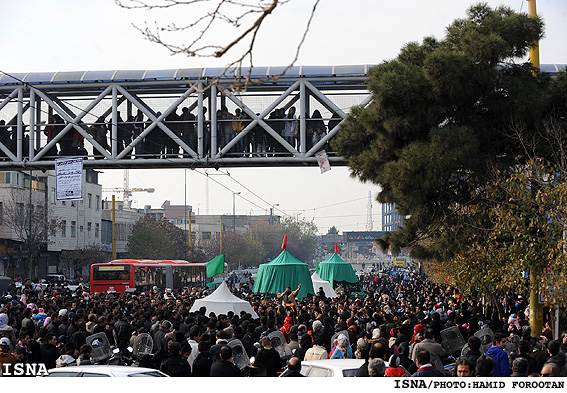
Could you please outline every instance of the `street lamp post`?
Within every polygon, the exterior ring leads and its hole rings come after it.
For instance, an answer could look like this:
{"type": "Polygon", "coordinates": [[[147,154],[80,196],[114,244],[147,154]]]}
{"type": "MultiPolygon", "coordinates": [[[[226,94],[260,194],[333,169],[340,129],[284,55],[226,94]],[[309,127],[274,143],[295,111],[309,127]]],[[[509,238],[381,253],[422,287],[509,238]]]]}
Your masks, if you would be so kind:
{"type": "Polygon", "coordinates": [[[242,193],[240,192],[233,192],[233,233],[235,233],[236,222],[235,217],[235,195],[238,195],[242,193]]]}
{"type": "Polygon", "coordinates": [[[273,225],[274,219],[273,219],[275,207],[280,205],[278,204],[273,204],[271,208],[270,209],[270,225],[273,225]]]}

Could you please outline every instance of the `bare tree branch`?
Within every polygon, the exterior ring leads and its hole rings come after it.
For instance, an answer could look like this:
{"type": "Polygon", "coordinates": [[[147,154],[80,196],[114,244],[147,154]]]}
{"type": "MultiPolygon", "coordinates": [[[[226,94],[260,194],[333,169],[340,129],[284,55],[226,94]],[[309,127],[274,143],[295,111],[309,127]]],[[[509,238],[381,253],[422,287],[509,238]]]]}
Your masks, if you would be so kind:
{"type": "MultiPolygon", "coordinates": [[[[172,22],[165,26],[160,26],[156,21],[153,28],[146,22],[144,27],[134,26],[147,40],[165,47],[172,55],[185,54],[191,57],[208,57],[221,58],[240,44],[246,44],[246,49],[225,67],[223,71],[214,82],[218,82],[221,77],[231,76],[243,81],[230,86],[232,90],[244,90],[251,84],[261,83],[267,80],[251,80],[250,72],[244,75],[240,71],[243,65],[247,63],[249,67],[253,67],[253,54],[260,32],[261,27],[266,24],[266,20],[274,11],[293,0],[240,0],[147,0],[115,0],[116,4],[125,9],[161,10],[172,9],[176,7],[191,7],[195,10],[197,6],[212,6],[209,11],[199,10],[188,24],[182,25],[172,22]],[[218,38],[217,28],[223,24],[238,30],[236,37],[225,42],[218,38]],[[181,44],[173,43],[164,37],[162,33],[181,33],[194,38],[190,39],[188,44],[181,44]],[[234,75],[227,75],[228,71],[234,67],[234,75]]],[[[297,45],[294,57],[281,73],[273,76],[269,79],[277,79],[295,64],[307,35],[320,0],[313,0],[313,6],[301,38],[297,45]]]]}

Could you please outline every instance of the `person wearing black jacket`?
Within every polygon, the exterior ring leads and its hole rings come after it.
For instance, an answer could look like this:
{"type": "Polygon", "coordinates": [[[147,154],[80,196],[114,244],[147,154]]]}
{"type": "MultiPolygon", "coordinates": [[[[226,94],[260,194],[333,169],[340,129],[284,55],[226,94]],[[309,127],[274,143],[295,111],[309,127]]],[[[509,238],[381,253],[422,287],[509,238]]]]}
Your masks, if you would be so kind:
{"type": "Polygon", "coordinates": [[[330,318],[326,316],[323,320],[323,327],[319,334],[323,336],[324,340],[324,345],[325,349],[328,353],[332,350],[331,344],[332,338],[334,334],[334,330],[332,327],[331,323],[332,323],[330,318]]]}
{"type": "Polygon", "coordinates": [[[409,358],[409,346],[407,342],[404,342],[400,344],[399,348],[399,352],[400,364],[411,374],[412,374],[417,371],[417,367],[413,361],[409,358]]]}
{"type": "Polygon", "coordinates": [[[43,362],[48,370],[56,367],[56,361],[60,355],[60,350],[56,347],[57,341],[57,337],[55,334],[49,333],[45,337],[45,343],[41,345],[40,350],[42,362],[43,362]]]}
{"type": "Polygon", "coordinates": [[[298,357],[293,357],[289,360],[287,369],[285,372],[282,376],[285,377],[303,377],[305,376],[300,373],[301,367],[301,359],[300,361],[298,357]]]}
{"type": "Polygon", "coordinates": [[[211,367],[214,361],[213,356],[209,351],[210,345],[208,341],[201,340],[198,344],[198,353],[193,363],[192,368],[192,375],[195,377],[209,377],[210,375],[211,367]]]}
{"type": "Polygon", "coordinates": [[[232,349],[229,346],[225,345],[221,347],[220,354],[220,360],[216,362],[211,366],[210,375],[212,377],[241,377],[242,375],[241,371],[238,368],[232,361],[233,357],[232,349]]]}
{"type": "Polygon", "coordinates": [[[301,337],[300,342],[299,349],[296,350],[295,356],[299,358],[301,360],[303,360],[308,349],[312,347],[312,338],[309,334],[305,334],[301,337]]]}
{"type": "Polygon", "coordinates": [[[382,359],[384,362],[388,352],[388,345],[383,341],[379,340],[373,344],[370,349],[369,356],[367,360],[358,370],[355,377],[369,377],[368,366],[369,362],[373,359],[382,359]]]}
{"type": "Polygon", "coordinates": [[[69,342],[74,342],[79,348],[83,345],[86,344],[86,338],[90,335],[91,335],[86,329],[86,324],[83,320],[78,326],[78,330],[72,334],[69,338],[69,342]]]}
{"type": "Polygon", "coordinates": [[[277,376],[278,371],[281,369],[282,364],[281,359],[277,351],[273,348],[272,348],[270,339],[267,337],[263,337],[261,341],[262,348],[257,354],[256,358],[256,362],[262,364],[266,369],[268,377],[272,376],[273,377],[277,376]]]}
{"type": "Polygon", "coordinates": [[[220,360],[220,352],[222,347],[226,345],[227,345],[229,337],[227,333],[222,330],[216,333],[216,337],[217,339],[215,344],[211,346],[210,351],[210,352],[216,360],[220,360]]]}
{"type": "Polygon", "coordinates": [[[51,321],[48,326],[47,324],[47,329],[48,333],[54,334],[58,337],[61,335],[59,331],[59,325],[60,325],[58,313],[53,313],[51,316],[51,321]]]}
{"type": "Polygon", "coordinates": [[[242,342],[244,346],[249,357],[255,356],[256,352],[257,354],[257,349],[254,345],[255,341],[255,327],[252,323],[247,326],[247,332],[242,338],[242,342]]]}
{"type": "Polygon", "coordinates": [[[532,374],[539,371],[538,367],[537,362],[534,358],[530,357],[530,353],[532,352],[532,348],[529,342],[523,339],[518,345],[518,349],[519,353],[516,358],[525,358],[528,363],[528,374],[532,374]]]}
{"type": "Polygon", "coordinates": [[[554,363],[558,365],[561,371],[562,375],[565,375],[567,370],[566,369],[567,359],[565,354],[561,350],[561,342],[557,340],[553,340],[548,342],[547,347],[548,353],[550,357],[547,359],[546,363],[554,363]]]}
{"type": "MultiPolygon", "coordinates": [[[[457,362],[462,359],[466,359],[470,364],[475,365],[477,360],[482,354],[480,351],[481,343],[481,339],[475,336],[468,337],[468,343],[469,351],[465,355],[460,357],[457,362]]],[[[457,377],[457,369],[455,368],[453,372],[452,376],[457,377]]]]}
{"type": "Polygon", "coordinates": [[[129,322],[125,320],[122,312],[118,312],[116,316],[117,321],[114,325],[117,337],[117,345],[120,350],[124,350],[128,348],[129,343],[129,339],[130,339],[133,331],[133,327],[129,322]]]}
{"type": "Polygon", "coordinates": [[[160,370],[171,377],[187,377],[191,376],[191,368],[189,364],[186,360],[181,357],[181,347],[180,343],[171,340],[168,344],[168,349],[169,357],[161,362],[160,370]]]}
{"type": "Polygon", "coordinates": [[[31,353],[28,357],[28,361],[31,363],[40,363],[41,361],[41,352],[40,345],[36,340],[37,336],[35,332],[35,330],[32,326],[32,328],[27,328],[27,330],[30,336],[30,341],[28,345],[28,347],[31,352],[31,353]]]}

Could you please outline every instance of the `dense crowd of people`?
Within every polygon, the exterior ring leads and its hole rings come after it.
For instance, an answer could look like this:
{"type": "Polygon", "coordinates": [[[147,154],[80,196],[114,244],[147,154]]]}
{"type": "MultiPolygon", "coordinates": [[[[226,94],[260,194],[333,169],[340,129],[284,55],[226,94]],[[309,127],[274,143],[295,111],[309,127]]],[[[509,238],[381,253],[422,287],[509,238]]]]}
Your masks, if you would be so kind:
{"type": "Polygon", "coordinates": [[[80,287],[75,291],[49,288],[39,293],[28,279],[17,291],[14,286],[0,296],[0,363],[43,363],[48,368],[92,364],[93,349],[86,341],[91,334],[103,333],[110,344],[119,350],[118,364],[129,364],[129,347],[135,346],[137,336],[150,335],[153,342],[151,350],[135,361],[137,365],[161,370],[171,376],[232,376],[255,375],[276,376],[284,370],[285,376],[300,376],[301,362],[309,360],[354,358],[365,359],[356,376],[435,376],[566,376],[567,333],[563,333],[560,340],[553,340],[550,323],[533,338],[526,315],[527,301],[521,296],[514,295],[502,300],[501,318],[496,309],[468,296],[464,296],[453,288],[439,286],[415,274],[391,276],[388,271],[360,276],[360,283],[365,295],[358,293],[351,296],[339,289],[337,298],[329,298],[320,288],[315,295],[298,300],[298,289],[289,288],[282,294],[271,296],[253,293],[251,283],[229,285],[233,294],[249,302],[259,318],[245,312],[214,315],[204,308],[191,312],[194,301],[212,293],[207,287],[193,287],[178,291],[155,289],[149,293],[86,293],[80,287]],[[235,366],[233,339],[239,341],[248,358],[255,357],[253,367],[244,368],[235,366]],[[285,356],[278,352],[271,337],[271,332],[281,332],[284,338],[285,356]],[[466,342],[465,349],[451,345],[456,341],[466,342]]]}

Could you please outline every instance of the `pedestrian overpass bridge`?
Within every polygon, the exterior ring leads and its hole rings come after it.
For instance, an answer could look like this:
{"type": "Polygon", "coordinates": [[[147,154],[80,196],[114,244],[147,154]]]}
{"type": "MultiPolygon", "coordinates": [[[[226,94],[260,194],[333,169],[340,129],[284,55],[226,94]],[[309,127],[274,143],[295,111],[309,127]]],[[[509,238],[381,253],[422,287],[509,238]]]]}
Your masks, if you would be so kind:
{"type": "MultiPolygon", "coordinates": [[[[339,66],[300,66],[286,67],[220,68],[14,73],[0,73],[0,170],[23,169],[53,169],[56,158],[84,156],[84,167],[105,169],[114,168],[199,168],[318,165],[316,153],[325,150],[331,165],[346,165],[346,161],[334,153],[329,145],[352,106],[369,104],[372,98],[367,86],[369,65],[339,66]],[[297,119],[293,126],[297,131],[290,136],[283,115],[295,106],[297,119]]],[[[566,65],[541,65],[543,72],[556,73],[566,65]]]]}
{"type": "Polygon", "coordinates": [[[367,105],[372,98],[367,89],[368,65],[328,66],[260,67],[236,69],[208,68],[159,70],[99,71],[10,74],[0,74],[0,119],[6,123],[0,125],[0,170],[15,169],[54,169],[54,159],[64,156],[85,156],[84,166],[94,168],[151,168],[174,167],[185,168],[317,165],[316,153],[326,149],[331,164],[345,165],[345,161],[329,150],[329,142],[338,131],[340,123],[353,105],[367,105]],[[285,121],[282,117],[292,106],[296,108],[296,135],[284,138],[285,121]],[[313,128],[322,124],[324,131],[313,140],[313,128]],[[310,119],[316,110],[322,115],[316,120],[310,119]],[[242,116],[234,116],[237,109],[241,110],[242,116]],[[229,113],[220,113],[225,106],[229,113]]]}

